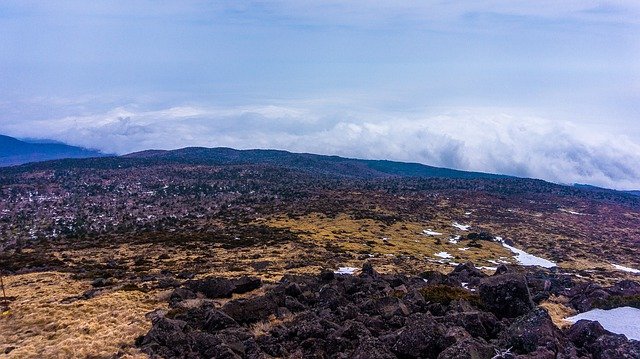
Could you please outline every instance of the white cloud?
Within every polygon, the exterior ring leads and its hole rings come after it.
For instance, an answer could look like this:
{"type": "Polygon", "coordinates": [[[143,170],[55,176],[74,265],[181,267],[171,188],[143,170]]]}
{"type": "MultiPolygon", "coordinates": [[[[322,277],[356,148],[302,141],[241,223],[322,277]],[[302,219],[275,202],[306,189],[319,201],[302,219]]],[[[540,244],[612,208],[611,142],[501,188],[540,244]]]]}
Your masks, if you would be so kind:
{"type": "Polygon", "coordinates": [[[237,148],[271,148],[364,158],[409,161],[468,170],[502,173],[539,178],[562,183],[578,182],[618,188],[640,188],[640,142],[598,128],[524,115],[513,109],[483,108],[459,109],[427,113],[401,113],[350,110],[339,116],[327,113],[323,108],[333,108],[320,101],[318,106],[312,101],[304,101],[299,104],[221,107],[180,106],[163,109],[142,110],[137,106],[118,107],[104,113],[0,124],[0,132],[18,136],[50,138],[119,154],[153,148],[168,149],[190,146],[225,146],[237,148]]]}

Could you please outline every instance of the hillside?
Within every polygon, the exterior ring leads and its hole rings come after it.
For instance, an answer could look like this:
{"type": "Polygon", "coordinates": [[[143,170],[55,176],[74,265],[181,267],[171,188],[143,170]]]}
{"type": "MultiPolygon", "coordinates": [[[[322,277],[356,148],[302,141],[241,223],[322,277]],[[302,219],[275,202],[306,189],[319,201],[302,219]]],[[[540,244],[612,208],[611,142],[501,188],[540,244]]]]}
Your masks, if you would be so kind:
{"type": "Polygon", "coordinates": [[[363,359],[371,349],[388,358],[430,357],[426,352],[447,353],[451,358],[470,350],[479,350],[479,358],[491,358],[497,350],[512,348],[518,355],[541,354],[580,353],[616,348],[637,352],[637,345],[596,327],[598,337],[583,341],[566,329],[565,316],[593,308],[632,305],[640,293],[637,276],[640,229],[640,197],[610,190],[557,185],[539,180],[472,173],[397,162],[360,160],[280,151],[189,148],[175,151],[148,151],[117,157],[54,160],[0,169],[0,260],[11,311],[0,322],[0,348],[14,357],[144,357],[148,355],[206,357],[219,355],[244,358],[321,356],[338,350],[363,359]],[[412,345],[413,335],[402,336],[404,328],[438,342],[421,347],[412,345]],[[552,347],[545,347],[545,339],[513,337],[521,330],[548,333],[552,347]],[[521,299],[516,310],[500,298],[514,295],[521,299]],[[479,331],[478,317],[489,327],[479,331]],[[514,311],[503,319],[504,309],[514,311]]]}
{"type": "Polygon", "coordinates": [[[237,150],[229,148],[197,148],[193,147],[170,151],[147,151],[125,155],[126,158],[143,158],[166,162],[216,165],[267,164],[307,171],[314,173],[361,178],[376,178],[393,176],[412,177],[467,178],[504,178],[508,176],[476,172],[461,171],[424,165],[423,164],[376,160],[366,160],[302,153],[294,153],[277,150],[237,150]]]}
{"type": "Polygon", "coordinates": [[[35,143],[22,141],[8,136],[0,135],[0,167],[5,166],[12,166],[26,163],[67,158],[76,158],[99,157],[106,155],[101,152],[64,144],[60,143],[35,143]]]}

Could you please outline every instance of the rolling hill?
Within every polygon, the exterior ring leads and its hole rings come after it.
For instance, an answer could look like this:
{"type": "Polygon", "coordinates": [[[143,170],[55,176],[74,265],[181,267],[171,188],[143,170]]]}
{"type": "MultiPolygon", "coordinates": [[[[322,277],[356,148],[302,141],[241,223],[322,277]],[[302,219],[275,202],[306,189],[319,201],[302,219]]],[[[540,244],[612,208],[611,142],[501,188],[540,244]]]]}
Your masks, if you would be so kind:
{"type": "Polygon", "coordinates": [[[101,152],[80,147],[72,146],[61,143],[35,143],[22,141],[12,137],[0,135],[0,166],[12,166],[26,163],[67,158],[77,158],[98,157],[107,156],[101,152]]]}

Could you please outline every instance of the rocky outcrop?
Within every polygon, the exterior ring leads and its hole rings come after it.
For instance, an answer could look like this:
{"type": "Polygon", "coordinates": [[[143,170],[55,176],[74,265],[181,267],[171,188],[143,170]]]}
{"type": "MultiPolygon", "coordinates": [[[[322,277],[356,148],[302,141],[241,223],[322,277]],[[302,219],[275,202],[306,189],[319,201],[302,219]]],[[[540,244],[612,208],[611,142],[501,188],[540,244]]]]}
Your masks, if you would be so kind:
{"type": "MultiPolygon", "coordinates": [[[[317,277],[285,275],[280,282],[269,286],[258,295],[247,294],[222,304],[204,298],[197,307],[180,305],[181,301],[188,301],[196,291],[209,296],[219,296],[239,286],[232,281],[209,278],[201,282],[187,281],[184,286],[175,290],[170,300],[176,308],[163,316],[154,312],[151,331],[136,341],[141,350],[153,357],[178,358],[264,358],[275,357],[298,358],[423,358],[442,359],[465,358],[474,359],[509,358],[632,358],[639,353],[638,343],[608,332],[595,323],[582,321],[564,332],[557,328],[546,311],[533,303],[527,277],[533,274],[510,271],[489,277],[467,262],[448,275],[431,272],[418,277],[379,274],[369,264],[357,275],[336,275],[326,270],[317,277]],[[478,281],[477,292],[460,286],[461,279],[478,281]]],[[[543,286],[533,290],[553,292],[553,284],[545,287],[546,276],[551,274],[538,273],[533,275],[543,286]]],[[[635,288],[632,284],[626,283],[623,288],[635,288]]]]}
{"type": "Polygon", "coordinates": [[[510,273],[494,276],[484,279],[481,283],[479,289],[480,296],[486,305],[487,309],[496,315],[501,318],[505,317],[512,318],[526,314],[534,307],[527,282],[526,278],[523,274],[510,273]]]}
{"type": "Polygon", "coordinates": [[[243,277],[235,279],[231,279],[212,277],[201,279],[191,280],[186,283],[186,287],[193,292],[197,293],[201,293],[208,298],[226,298],[230,297],[235,293],[241,294],[251,291],[260,287],[262,283],[259,278],[249,277],[243,277]]]}

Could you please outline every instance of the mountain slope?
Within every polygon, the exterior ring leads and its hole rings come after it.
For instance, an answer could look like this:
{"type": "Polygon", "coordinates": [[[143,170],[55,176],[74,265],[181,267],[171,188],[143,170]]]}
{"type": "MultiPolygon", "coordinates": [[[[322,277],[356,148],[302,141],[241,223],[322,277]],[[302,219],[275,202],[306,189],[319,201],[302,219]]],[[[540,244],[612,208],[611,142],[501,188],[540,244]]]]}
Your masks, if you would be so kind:
{"type": "Polygon", "coordinates": [[[10,166],[33,162],[66,158],[76,158],[99,157],[106,155],[98,151],[83,148],[59,143],[34,143],[22,141],[8,136],[0,135],[0,166],[10,166]]]}
{"type": "Polygon", "coordinates": [[[421,164],[379,160],[367,160],[303,153],[294,153],[278,150],[237,150],[229,148],[209,148],[191,147],[172,151],[146,151],[134,153],[123,156],[125,158],[148,159],[152,161],[186,163],[209,165],[227,165],[258,164],[273,165],[307,171],[313,173],[361,178],[379,178],[396,176],[405,177],[427,177],[469,179],[489,179],[506,178],[510,176],[476,172],[472,172],[429,166],[421,164]]]}

